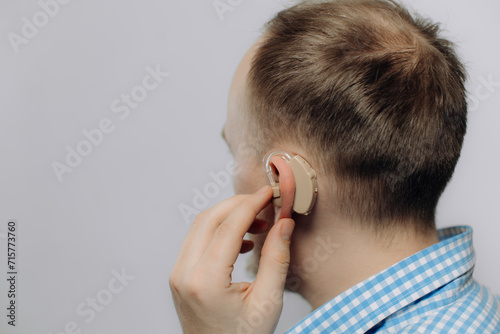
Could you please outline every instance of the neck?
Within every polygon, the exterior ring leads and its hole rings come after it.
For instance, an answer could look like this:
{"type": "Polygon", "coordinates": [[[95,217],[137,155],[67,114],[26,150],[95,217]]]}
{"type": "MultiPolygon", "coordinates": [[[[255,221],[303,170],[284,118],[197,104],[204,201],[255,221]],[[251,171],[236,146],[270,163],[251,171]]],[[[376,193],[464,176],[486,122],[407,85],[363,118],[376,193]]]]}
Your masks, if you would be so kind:
{"type": "Polygon", "coordinates": [[[351,287],[377,273],[410,256],[438,242],[439,240],[435,229],[424,235],[413,231],[405,230],[391,232],[390,236],[375,237],[376,233],[372,230],[357,227],[359,223],[342,220],[337,217],[318,217],[313,215],[306,217],[296,217],[296,226],[291,245],[291,262],[288,288],[301,294],[309,303],[314,310],[351,287]]]}

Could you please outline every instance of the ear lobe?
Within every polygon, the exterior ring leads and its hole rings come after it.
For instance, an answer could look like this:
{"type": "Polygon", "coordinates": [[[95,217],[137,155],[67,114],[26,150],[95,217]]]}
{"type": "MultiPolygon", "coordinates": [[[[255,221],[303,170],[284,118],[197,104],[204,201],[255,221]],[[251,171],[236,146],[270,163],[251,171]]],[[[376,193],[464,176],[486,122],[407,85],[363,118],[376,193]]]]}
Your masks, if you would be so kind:
{"type": "Polygon", "coordinates": [[[295,194],[295,182],[292,170],[289,164],[281,157],[277,156],[273,156],[270,161],[274,166],[279,174],[279,183],[281,195],[282,203],[279,219],[284,218],[291,218],[295,194]]]}

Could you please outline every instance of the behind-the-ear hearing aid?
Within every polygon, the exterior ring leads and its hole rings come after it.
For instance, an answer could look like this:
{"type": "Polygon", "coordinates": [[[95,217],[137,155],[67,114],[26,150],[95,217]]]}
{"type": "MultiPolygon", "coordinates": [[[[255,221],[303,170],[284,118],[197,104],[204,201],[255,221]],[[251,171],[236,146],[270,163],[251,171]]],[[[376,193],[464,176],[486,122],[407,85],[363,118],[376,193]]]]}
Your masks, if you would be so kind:
{"type": "Polygon", "coordinates": [[[273,192],[273,205],[277,206],[281,206],[282,204],[281,192],[279,182],[276,182],[272,167],[273,159],[282,159],[288,163],[292,171],[295,184],[295,192],[292,210],[298,214],[307,215],[310,213],[315,203],[318,189],[317,182],[317,178],[316,174],[307,161],[298,155],[291,155],[287,152],[278,150],[269,152],[263,159],[264,167],[270,181],[273,192]]]}

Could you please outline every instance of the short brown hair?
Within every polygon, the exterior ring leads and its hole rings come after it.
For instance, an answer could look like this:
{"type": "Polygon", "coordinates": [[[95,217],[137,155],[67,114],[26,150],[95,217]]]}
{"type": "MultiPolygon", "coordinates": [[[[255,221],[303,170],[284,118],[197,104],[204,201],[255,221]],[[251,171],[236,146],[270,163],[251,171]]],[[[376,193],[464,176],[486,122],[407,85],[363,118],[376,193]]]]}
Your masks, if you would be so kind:
{"type": "Polygon", "coordinates": [[[341,214],[385,227],[384,222],[413,221],[417,230],[426,231],[434,227],[435,210],[440,196],[451,177],[459,157],[466,129],[467,107],[465,86],[466,73],[450,42],[439,36],[439,26],[419,16],[413,16],[403,7],[394,1],[374,0],[333,0],[329,1],[306,1],[280,12],[266,25],[262,43],[258,47],[249,72],[247,86],[247,113],[255,140],[261,141],[260,154],[271,147],[285,143],[298,145],[310,154],[310,163],[325,175],[335,180],[337,191],[331,194],[335,207],[341,214]]]}

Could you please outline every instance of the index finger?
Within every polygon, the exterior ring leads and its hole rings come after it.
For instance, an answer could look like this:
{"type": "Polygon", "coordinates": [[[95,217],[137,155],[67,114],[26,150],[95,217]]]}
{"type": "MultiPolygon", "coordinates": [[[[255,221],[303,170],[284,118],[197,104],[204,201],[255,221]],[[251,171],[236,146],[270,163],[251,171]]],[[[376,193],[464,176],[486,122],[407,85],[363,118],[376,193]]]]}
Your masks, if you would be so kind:
{"type": "Polygon", "coordinates": [[[199,214],[191,226],[183,241],[178,254],[179,263],[189,266],[194,264],[201,258],[213,236],[217,227],[231,212],[239,203],[245,199],[248,195],[236,195],[221,202],[199,214]]]}
{"type": "Polygon", "coordinates": [[[219,225],[212,240],[207,248],[206,259],[210,265],[214,265],[220,268],[228,268],[232,271],[233,266],[239,254],[243,241],[245,235],[257,216],[270,202],[272,196],[272,192],[270,186],[265,186],[255,193],[240,202],[224,221],[219,225]]]}

